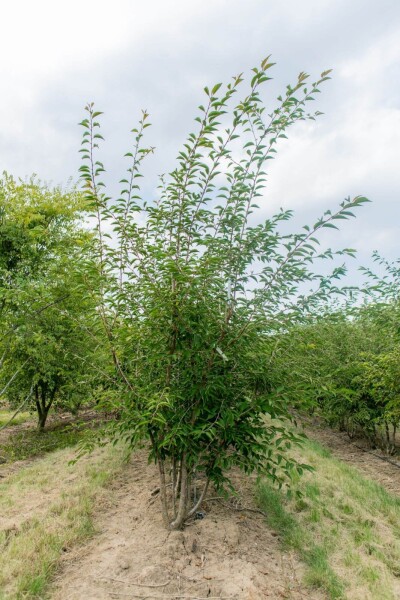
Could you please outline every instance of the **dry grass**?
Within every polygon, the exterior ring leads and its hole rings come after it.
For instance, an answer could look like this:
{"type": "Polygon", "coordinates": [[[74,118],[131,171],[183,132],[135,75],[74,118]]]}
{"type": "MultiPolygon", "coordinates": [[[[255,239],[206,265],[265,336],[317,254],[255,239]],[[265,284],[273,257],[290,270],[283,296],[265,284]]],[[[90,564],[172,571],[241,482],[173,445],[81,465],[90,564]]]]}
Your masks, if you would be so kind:
{"type": "MultiPolygon", "coordinates": [[[[315,468],[314,473],[307,473],[295,483],[294,488],[302,493],[302,497],[287,500],[265,481],[260,482],[259,489],[260,500],[273,528],[280,532],[281,539],[289,547],[297,550],[307,565],[305,577],[308,585],[322,589],[330,598],[346,598],[353,600],[394,600],[400,597],[400,498],[390,494],[377,484],[361,475],[357,470],[336,459],[316,442],[307,441],[298,457],[315,468]]],[[[72,449],[59,450],[23,469],[0,484],[0,600],[45,599],[47,586],[63,553],[94,533],[92,514],[101,509],[108,493],[106,485],[121,469],[123,464],[123,450],[107,447],[85,457],[72,467],[67,463],[75,455],[72,449]]]]}
{"type": "Polygon", "coordinates": [[[307,564],[306,580],[308,584],[325,590],[330,598],[347,598],[353,600],[394,600],[400,597],[400,498],[390,494],[381,486],[361,475],[359,471],[336,459],[316,442],[308,441],[299,455],[302,461],[314,467],[315,473],[307,473],[295,483],[295,490],[302,492],[302,497],[286,500],[265,481],[260,483],[260,501],[269,515],[271,525],[280,531],[285,543],[299,552],[307,564]]]}
{"type": "Polygon", "coordinates": [[[0,599],[19,600],[23,598],[45,598],[46,587],[56,567],[61,555],[73,545],[92,535],[94,531],[92,514],[104,500],[106,483],[123,467],[123,453],[121,449],[103,448],[82,459],[72,467],[68,463],[74,455],[70,449],[57,451],[10,477],[0,485],[0,599]]]}

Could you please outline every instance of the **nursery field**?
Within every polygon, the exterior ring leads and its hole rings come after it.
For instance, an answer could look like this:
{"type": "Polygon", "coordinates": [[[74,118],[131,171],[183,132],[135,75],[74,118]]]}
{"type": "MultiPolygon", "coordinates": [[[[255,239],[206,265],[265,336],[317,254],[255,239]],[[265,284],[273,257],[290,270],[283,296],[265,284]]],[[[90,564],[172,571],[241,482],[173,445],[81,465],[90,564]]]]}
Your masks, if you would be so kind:
{"type": "Polygon", "coordinates": [[[364,195],[350,196],[300,226],[291,209],[268,208],[264,203],[270,163],[292,126],[305,127],[323,113],[313,110],[314,100],[330,78],[330,69],[313,78],[301,71],[273,102],[266,91],[274,64],[269,55],[248,72],[204,88],[194,125],[168,174],[161,176],[158,185],[141,181],[155,148],[147,140],[150,115],[142,110],[124,158],[128,163],[117,194],[102,161],[102,114],[92,102],[86,105],[81,123],[79,183],[62,187],[45,183],[35,176],[22,180],[4,172],[0,179],[0,594],[1,600],[105,600],[111,598],[153,600],[218,600],[303,599],[394,600],[400,598],[400,502],[399,491],[400,357],[400,261],[388,261],[375,250],[367,265],[353,263],[359,275],[349,279],[345,259],[356,260],[356,249],[342,246],[336,232],[370,202],[364,195]]]}
{"type": "MultiPolygon", "coordinates": [[[[299,598],[397,599],[400,593],[400,476],[395,465],[370,456],[347,441],[336,432],[320,427],[308,428],[310,438],[295,454],[315,469],[294,481],[293,491],[301,491],[302,495],[288,499],[265,479],[245,475],[235,469],[231,475],[236,493],[223,496],[212,490],[202,509],[202,519],[190,520],[183,531],[169,532],[164,529],[159,509],[158,474],[154,464],[148,464],[145,449],[130,453],[122,446],[101,448],[71,464],[78,438],[72,438],[68,422],[57,428],[57,440],[35,452],[33,438],[26,444],[22,461],[11,452],[0,468],[0,597],[7,599],[37,598],[59,600],[67,599],[145,598],[149,599],[210,598],[248,599],[269,598],[299,598]]],[[[0,452],[21,440],[13,430],[23,427],[24,436],[36,435],[35,424],[28,416],[25,423],[8,429],[8,441],[0,440],[0,452]]],[[[40,436],[53,436],[51,429],[40,436]]]]}

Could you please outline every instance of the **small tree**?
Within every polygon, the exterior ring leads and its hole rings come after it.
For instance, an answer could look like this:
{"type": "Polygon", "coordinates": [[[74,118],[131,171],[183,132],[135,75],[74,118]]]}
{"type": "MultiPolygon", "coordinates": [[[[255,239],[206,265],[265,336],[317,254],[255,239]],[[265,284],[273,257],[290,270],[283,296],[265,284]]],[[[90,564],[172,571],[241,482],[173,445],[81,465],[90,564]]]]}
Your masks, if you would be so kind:
{"type": "Polygon", "coordinates": [[[38,414],[38,425],[43,430],[50,408],[57,399],[71,400],[82,389],[88,390],[88,377],[92,370],[86,365],[96,346],[94,333],[88,330],[85,314],[92,299],[82,294],[82,279],[85,269],[85,258],[90,248],[92,235],[80,226],[84,202],[81,194],[75,190],[64,192],[58,188],[51,189],[33,179],[27,183],[17,182],[5,173],[0,183],[0,287],[2,336],[0,340],[1,358],[0,382],[6,396],[13,404],[25,398],[32,400],[38,414]]]}
{"type": "Polygon", "coordinates": [[[98,115],[91,103],[86,107],[88,115],[81,123],[84,129],[82,177],[97,220],[98,250],[93,270],[99,269],[102,283],[99,292],[101,315],[121,387],[119,406],[121,418],[114,426],[113,435],[127,439],[133,445],[147,437],[151,444],[150,457],[158,463],[163,519],[169,529],[179,529],[201,507],[211,481],[217,489],[229,482],[228,469],[235,464],[247,472],[260,471],[280,482],[296,468],[300,473],[303,467],[288,457],[286,450],[299,437],[275,419],[290,418],[288,407],[270,394],[269,370],[262,351],[270,334],[287,328],[316,303],[336,292],[334,282],[345,270],[339,266],[327,277],[311,271],[316,260],[331,258],[337,253],[319,248],[316,236],[323,228],[334,227],[337,220],[352,217],[351,210],[367,201],[362,196],[344,201],[336,213],[327,212],[311,227],[306,226],[299,234],[280,233],[280,225],[291,217],[291,211],[281,211],[259,223],[252,215],[266,185],[266,166],[290,126],[301,120],[314,119],[319,113],[307,113],[305,109],[329,74],[328,70],[312,85],[304,72],[278,99],[278,105],[267,114],[260,93],[272,65],[268,57],[253,71],[248,90],[241,101],[234,101],[244,78],[239,74],[230,84],[205,88],[206,101],[199,109],[196,133],[191,133],[178,156],[176,169],[161,181],[159,199],[149,202],[140,200],[139,182],[141,162],[153,149],[142,146],[143,131],[149,126],[147,112],[143,113],[138,129],[134,129],[135,143],[121,197],[114,201],[105,195],[101,175],[105,168],[95,155],[100,135],[98,115]],[[111,241],[106,237],[112,227],[111,241]]]}
{"type": "Polygon", "coordinates": [[[60,188],[50,188],[33,177],[27,182],[18,181],[4,172],[0,182],[0,320],[3,333],[0,339],[3,360],[7,353],[8,343],[11,338],[10,333],[35,314],[45,309],[45,302],[41,302],[40,294],[52,281],[50,271],[62,255],[66,256],[77,244],[89,239],[89,234],[77,226],[82,217],[83,201],[82,194],[76,190],[64,191],[60,188]]]}
{"type": "Polygon", "coordinates": [[[0,295],[2,308],[12,303],[19,289],[41,276],[52,264],[54,256],[59,256],[61,247],[65,251],[67,247],[71,248],[76,244],[77,236],[82,238],[82,232],[77,226],[82,217],[84,205],[82,194],[75,190],[65,191],[60,188],[50,188],[33,177],[27,182],[17,181],[5,171],[0,179],[0,295]]]}
{"type": "Polygon", "coordinates": [[[274,357],[271,361],[271,385],[278,398],[282,396],[300,411],[319,415],[330,425],[348,433],[349,437],[361,436],[368,440],[373,447],[378,446],[388,452],[394,452],[396,447],[396,434],[400,420],[399,349],[400,351],[398,289],[391,278],[385,278],[380,285],[375,277],[372,285],[363,289],[370,294],[364,297],[364,304],[359,304],[360,296],[356,295],[351,304],[342,306],[340,310],[336,302],[327,310],[309,316],[307,320],[272,338],[265,354],[274,357]]]}
{"type": "Polygon", "coordinates": [[[48,302],[46,310],[22,324],[14,334],[3,369],[2,376],[6,382],[16,373],[15,377],[7,389],[6,395],[11,404],[15,405],[30,395],[29,406],[35,407],[38,417],[38,428],[43,431],[51,407],[57,405],[74,413],[83,401],[88,401],[99,378],[98,371],[104,368],[104,357],[99,350],[94,333],[87,325],[86,315],[89,309],[88,303],[77,290],[72,287],[77,284],[69,277],[41,294],[42,300],[46,298],[48,302]]]}
{"type": "Polygon", "coordinates": [[[330,425],[346,431],[352,437],[366,420],[366,416],[372,423],[372,417],[366,409],[369,399],[361,390],[357,381],[361,374],[361,355],[377,341],[376,333],[369,323],[359,323],[353,307],[351,320],[344,308],[339,312],[335,302],[335,311],[330,313],[322,310],[320,314],[311,315],[308,321],[299,324],[283,334],[277,336],[274,351],[274,359],[271,367],[274,389],[278,395],[284,395],[288,402],[299,411],[319,415],[330,425]]]}

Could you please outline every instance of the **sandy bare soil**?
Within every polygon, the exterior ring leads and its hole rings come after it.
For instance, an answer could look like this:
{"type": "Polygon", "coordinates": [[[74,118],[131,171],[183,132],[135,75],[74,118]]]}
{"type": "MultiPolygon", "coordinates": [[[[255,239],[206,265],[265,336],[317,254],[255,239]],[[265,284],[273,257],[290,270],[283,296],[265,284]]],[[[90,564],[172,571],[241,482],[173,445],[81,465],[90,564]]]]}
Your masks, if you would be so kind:
{"type": "Polygon", "coordinates": [[[322,598],[321,594],[301,588],[301,567],[294,557],[281,551],[278,535],[266,526],[263,515],[242,508],[256,508],[253,503],[253,491],[254,481],[240,474],[234,476],[234,483],[240,494],[242,510],[236,510],[217,501],[209,501],[204,507],[206,514],[204,519],[195,521],[182,532],[168,532],[163,528],[158,503],[151,494],[158,482],[155,466],[147,464],[145,453],[135,453],[130,463],[114,483],[107,506],[99,507],[96,525],[99,533],[86,545],[65,553],[62,565],[50,595],[52,600],[99,600],[125,598],[155,600],[228,598],[238,600],[322,598]]]}
{"type": "Polygon", "coordinates": [[[386,457],[379,450],[375,450],[371,452],[364,450],[357,446],[365,447],[365,443],[359,440],[352,443],[347,434],[345,433],[334,431],[319,424],[311,425],[306,423],[304,430],[308,437],[320,443],[325,447],[331,450],[334,456],[345,462],[350,464],[358,469],[367,477],[379,483],[383,486],[390,492],[400,495],[400,461],[394,457],[388,457],[390,461],[395,462],[398,466],[382,459],[386,457]]]}

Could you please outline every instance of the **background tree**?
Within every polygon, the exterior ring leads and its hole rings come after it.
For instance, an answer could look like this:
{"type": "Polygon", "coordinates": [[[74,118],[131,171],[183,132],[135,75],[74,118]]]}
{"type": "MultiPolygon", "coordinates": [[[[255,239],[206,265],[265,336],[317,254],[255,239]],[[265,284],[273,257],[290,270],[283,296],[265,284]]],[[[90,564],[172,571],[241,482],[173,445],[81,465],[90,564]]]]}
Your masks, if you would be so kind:
{"type": "Polygon", "coordinates": [[[331,426],[347,432],[351,438],[357,436],[366,438],[373,447],[378,446],[390,453],[396,450],[396,434],[400,417],[399,374],[399,304],[393,279],[385,277],[381,286],[375,276],[364,289],[368,296],[356,296],[352,303],[343,307],[341,311],[326,310],[309,316],[308,320],[275,337],[272,346],[266,349],[265,356],[273,355],[271,362],[272,387],[277,397],[285,396],[285,400],[300,411],[315,414],[321,417],[331,426]]]}
{"type": "Polygon", "coordinates": [[[72,408],[76,405],[80,391],[88,391],[87,381],[93,378],[87,363],[96,346],[94,334],[88,329],[85,314],[92,299],[82,293],[82,284],[87,256],[90,251],[92,235],[81,226],[84,204],[82,195],[76,191],[65,192],[58,188],[50,188],[33,179],[26,183],[18,182],[5,173],[0,183],[0,284],[2,336],[0,342],[2,349],[0,380],[7,399],[13,404],[29,397],[38,412],[39,426],[43,429],[50,407],[57,398],[67,400],[72,408]]]}

